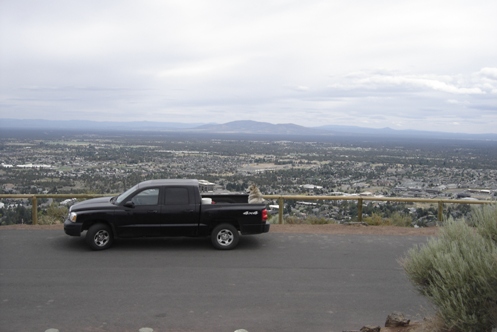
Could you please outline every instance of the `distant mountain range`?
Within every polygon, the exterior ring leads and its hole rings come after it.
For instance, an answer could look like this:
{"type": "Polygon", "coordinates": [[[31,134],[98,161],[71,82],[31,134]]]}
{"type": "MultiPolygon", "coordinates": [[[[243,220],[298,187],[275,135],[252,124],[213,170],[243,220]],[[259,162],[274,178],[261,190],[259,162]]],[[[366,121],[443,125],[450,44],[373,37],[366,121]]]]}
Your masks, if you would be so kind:
{"type": "Polygon", "coordinates": [[[286,124],[274,124],[263,122],[243,120],[230,122],[222,124],[213,124],[191,123],[138,121],[134,122],[103,122],[83,120],[51,120],[29,119],[14,119],[2,118],[0,122],[0,129],[15,129],[60,130],[97,131],[171,131],[201,133],[232,134],[239,134],[301,136],[355,136],[400,137],[458,139],[497,140],[497,134],[472,134],[436,132],[409,130],[396,130],[389,128],[376,129],[353,126],[328,125],[316,127],[306,127],[290,123],[286,124]]]}

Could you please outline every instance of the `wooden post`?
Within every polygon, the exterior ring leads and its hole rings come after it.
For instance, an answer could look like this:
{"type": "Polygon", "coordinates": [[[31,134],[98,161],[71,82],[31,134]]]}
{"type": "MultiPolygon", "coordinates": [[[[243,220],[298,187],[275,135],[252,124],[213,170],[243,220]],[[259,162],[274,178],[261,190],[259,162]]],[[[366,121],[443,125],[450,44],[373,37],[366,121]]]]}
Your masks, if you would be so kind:
{"type": "Polygon", "coordinates": [[[37,225],[38,224],[37,213],[37,198],[38,197],[34,196],[32,198],[32,223],[33,225],[37,225]]]}
{"type": "Polygon", "coordinates": [[[281,196],[278,200],[279,208],[279,224],[283,224],[283,212],[284,204],[284,200],[281,196]]]}
{"type": "Polygon", "coordinates": [[[358,222],[362,222],[363,220],[362,221],[363,207],[363,200],[364,199],[360,198],[358,200],[358,222]]]}
{"type": "Polygon", "coordinates": [[[438,203],[438,221],[441,222],[443,221],[443,203],[444,202],[440,201],[438,203]]]}

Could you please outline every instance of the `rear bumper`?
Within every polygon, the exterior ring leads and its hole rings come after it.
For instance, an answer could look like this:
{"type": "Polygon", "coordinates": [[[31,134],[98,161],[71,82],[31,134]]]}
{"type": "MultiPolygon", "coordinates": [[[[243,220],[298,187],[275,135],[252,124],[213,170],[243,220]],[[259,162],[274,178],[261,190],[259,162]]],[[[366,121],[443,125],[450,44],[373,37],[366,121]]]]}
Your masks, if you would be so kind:
{"type": "Polygon", "coordinates": [[[251,234],[256,234],[265,233],[269,232],[270,226],[269,222],[264,224],[250,225],[246,225],[241,229],[241,233],[242,235],[251,234]]]}

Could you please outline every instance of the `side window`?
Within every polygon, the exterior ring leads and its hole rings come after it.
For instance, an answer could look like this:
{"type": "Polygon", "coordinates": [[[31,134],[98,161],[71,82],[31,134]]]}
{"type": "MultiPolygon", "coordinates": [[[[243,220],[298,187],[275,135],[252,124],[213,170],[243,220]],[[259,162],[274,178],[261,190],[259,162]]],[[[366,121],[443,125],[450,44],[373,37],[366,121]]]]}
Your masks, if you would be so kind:
{"type": "Polygon", "coordinates": [[[186,188],[166,188],[166,192],[165,203],[167,205],[185,205],[189,204],[189,196],[188,189],[186,188]]]}
{"type": "Polygon", "coordinates": [[[132,198],[132,202],[136,205],[158,205],[159,191],[158,187],[153,189],[147,189],[139,193],[132,198]]]}

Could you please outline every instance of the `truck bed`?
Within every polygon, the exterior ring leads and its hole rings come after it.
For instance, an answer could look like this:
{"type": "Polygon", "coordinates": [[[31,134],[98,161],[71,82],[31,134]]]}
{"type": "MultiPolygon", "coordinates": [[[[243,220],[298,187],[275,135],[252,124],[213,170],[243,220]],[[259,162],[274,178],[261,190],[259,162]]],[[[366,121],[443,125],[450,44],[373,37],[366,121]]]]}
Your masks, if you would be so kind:
{"type": "Polygon", "coordinates": [[[231,203],[247,203],[248,205],[248,194],[201,194],[202,198],[210,198],[212,199],[214,204],[231,203]]]}

